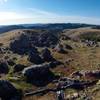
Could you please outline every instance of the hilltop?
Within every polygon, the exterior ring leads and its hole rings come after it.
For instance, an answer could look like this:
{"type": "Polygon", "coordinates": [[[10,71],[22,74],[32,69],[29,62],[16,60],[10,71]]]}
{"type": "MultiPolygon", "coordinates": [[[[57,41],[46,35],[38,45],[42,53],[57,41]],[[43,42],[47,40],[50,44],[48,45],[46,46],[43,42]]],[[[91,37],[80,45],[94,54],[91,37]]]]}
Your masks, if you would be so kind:
{"type": "MultiPolygon", "coordinates": [[[[74,100],[78,100],[82,98],[91,98],[91,100],[99,100],[100,86],[100,54],[100,31],[98,27],[93,25],[79,24],[49,24],[43,25],[39,24],[39,25],[33,27],[33,25],[24,25],[24,27],[16,28],[14,28],[10,30],[5,30],[5,32],[1,32],[0,37],[0,65],[1,71],[0,73],[1,79],[7,80],[12,84],[18,89],[20,89],[25,93],[38,90],[38,89],[53,88],[57,87],[57,82],[65,77],[77,80],[84,82],[92,82],[96,81],[96,83],[81,90],[70,88],[64,91],[66,95],[66,99],[67,98],[69,94],[70,100],[72,95],[77,92],[78,96],[74,100]]],[[[55,94],[54,94],[50,92],[46,92],[48,93],[43,93],[43,95],[39,95],[27,97],[24,98],[24,100],[47,100],[47,98],[51,100],[55,100],[55,94]]]]}

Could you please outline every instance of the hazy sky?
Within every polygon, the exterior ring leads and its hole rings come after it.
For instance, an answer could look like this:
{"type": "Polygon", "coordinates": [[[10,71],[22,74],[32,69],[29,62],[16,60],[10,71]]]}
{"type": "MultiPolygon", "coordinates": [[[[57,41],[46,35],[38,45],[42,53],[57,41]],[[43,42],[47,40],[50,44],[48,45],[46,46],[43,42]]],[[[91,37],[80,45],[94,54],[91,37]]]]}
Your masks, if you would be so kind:
{"type": "Polygon", "coordinates": [[[0,24],[12,24],[35,23],[65,23],[69,22],[76,23],[85,23],[96,24],[100,24],[100,0],[0,0],[0,24]]]}

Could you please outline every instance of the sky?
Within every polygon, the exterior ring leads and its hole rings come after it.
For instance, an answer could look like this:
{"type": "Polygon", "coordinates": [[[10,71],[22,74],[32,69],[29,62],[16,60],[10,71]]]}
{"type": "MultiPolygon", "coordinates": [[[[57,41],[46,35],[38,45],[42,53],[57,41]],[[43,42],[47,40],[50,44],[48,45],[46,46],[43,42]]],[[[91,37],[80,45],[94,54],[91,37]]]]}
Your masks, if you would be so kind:
{"type": "Polygon", "coordinates": [[[96,24],[100,24],[100,0],[0,0],[0,25],[20,24],[45,23],[79,23],[96,24]]]}

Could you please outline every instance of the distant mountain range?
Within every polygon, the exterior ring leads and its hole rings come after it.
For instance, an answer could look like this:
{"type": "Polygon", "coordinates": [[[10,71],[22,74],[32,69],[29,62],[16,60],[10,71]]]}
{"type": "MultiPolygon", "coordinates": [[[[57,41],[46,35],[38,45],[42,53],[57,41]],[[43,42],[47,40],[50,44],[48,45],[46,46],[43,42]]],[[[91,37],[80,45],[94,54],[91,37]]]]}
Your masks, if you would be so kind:
{"type": "Polygon", "coordinates": [[[84,27],[90,27],[100,29],[100,26],[98,25],[82,24],[78,23],[56,23],[54,24],[26,24],[12,25],[0,26],[0,33],[2,33],[17,29],[53,29],[51,30],[56,29],[61,29],[59,30],[68,29],[74,29],[84,27]]]}

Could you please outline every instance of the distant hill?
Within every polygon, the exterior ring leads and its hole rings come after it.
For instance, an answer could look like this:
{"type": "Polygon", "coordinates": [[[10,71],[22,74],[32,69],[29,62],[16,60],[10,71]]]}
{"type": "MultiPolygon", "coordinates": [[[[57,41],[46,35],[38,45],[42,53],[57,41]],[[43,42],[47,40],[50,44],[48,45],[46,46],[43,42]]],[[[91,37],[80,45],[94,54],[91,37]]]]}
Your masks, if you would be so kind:
{"type": "Polygon", "coordinates": [[[0,33],[8,32],[9,31],[17,29],[22,29],[26,28],[21,25],[10,25],[8,26],[1,26],[0,29],[0,33]]]}
{"type": "Polygon", "coordinates": [[[100,27],[100,26],[87,24],[73,23],[64,23],[58,24],[60,23],[57,23],[53,24],[25,24],[15,25],[1,26],[0,27],[0,33],[2,33],[17,29],[48,29],[52,30],[50,29],[54,30],[57,29],[61,30],[66,29],[73,29],[85,27],[91,27],[96,28],[100,27]]]}

